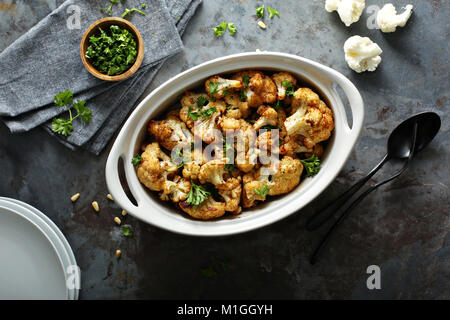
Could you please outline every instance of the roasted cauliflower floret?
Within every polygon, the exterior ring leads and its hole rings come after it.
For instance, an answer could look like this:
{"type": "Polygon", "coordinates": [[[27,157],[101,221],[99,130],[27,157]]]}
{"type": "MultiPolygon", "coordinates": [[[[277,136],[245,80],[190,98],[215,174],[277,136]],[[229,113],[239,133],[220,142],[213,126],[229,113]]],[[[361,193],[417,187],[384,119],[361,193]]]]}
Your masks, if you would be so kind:
{"type": "Polygon", "coordinates": [[[278,92],[277,96],[279,101],[280,100],[284,100],[286,97],[286,84],[292,84],[294,87],[297,86],[297,80],[290,73],[286,72],[281,72],[272,75],[272,79],[275,83],[277,87],[278,92]]]}
{"type": "Polygon", "coordinates": [[[193,141],[193,137],[191,133],[184,122],[181,121],[178,116],[179,111],[173,110],[168,115],[167,119],[160,121],[151,120],[149,124],[148,131],[150,135],[154,136],[159,143],[166,149],[171,150],[177,146],[186,145],[190,145],[193,141]]]}
{"type": "Polygon", "coordinates": [[[232,118],[237,119],[246,118],[249,116],[251,111],[247,102],[245,101],[241,101],[241,96],[237,93],[233,93],[225,96],[224,99],[227,105],[227,108],[225,114],[228,118],[232,118]]]}
{"type": "Polygon", "coordinates": [[[225,209],[227,212],[231,212],[238,215],[241,211],[239,206],[241,197],[242,189],[241,183],[240,178],[229,178],[226,182],[218,187],[218,192],[220,196],[222,196],[225,201],[225,209]]]}
{"type": "Polygon", "coordinates": [[[272,130],[270,130],[260,134],[257,139],[257,144],[258,150],[263,151],[267,153],[279,154],[280,152],[280,144],[279,131],[278,133],[274,132],[274,134],[272,134],[272,130]]]}
{"type": "Polygon", "coordinates": [[[292,107],[291,116],[287,118],[284,124],[288,135],[290,136],[299,135],[305,137],[304,142],[304,146],[309,149],[319,142],[326,140],[330,137],[331,132],[334,128],[334,123],[332,113],[330,109],[326,105],[319,97],[318,95],[308,88],[299,88],[294,94],[291,106],[292,107]]]}
{"type": "Polygon", "coordinates": [[[158,143],[155,142],[148,145],[147,146],[141,156],[142,160],[137,169],[137,176],[141,183],[151,190],[156,191],[160,191],[164,189],[164,183],[178,171],[177,165],[173,163],[169,157],[161,150],[158,143]]]}
{"type": "Polygon", "coordinates": [[[208,79],[205,83],[205,88],[208,95],[216,99],[221,99],[225,96],[233,92],[240,90],[242,87],[242,82],[235,80],[225,79],[217,75],[208,79]]]}
{"type": "Polygon", "coordinates": [[[253,129],[258,131],[261,127],[266,126],[277,126],[278,122],[278,115],[276,110],[268,106],[263,106],[258,107],[257,114],[261,116],[260,117],[253,125],[253,129]]]}
{"type": "Polygon", "coordinates": [[[225,183],[224,176],[225,172],[225,168],[224,168],[228,161],[227,157],[226,158],[218,159],[210,161],[201,166],[199,174],[199,181],[203,184],[207,183],[211,183],[216,186],[219,186],[225,183]]]}
{"type": "Polygon", "coordinates": [[[275,84],[270,77],[265,75],[262,72],[250,70],[248,71],[242,71],[235,74],[232,78],[233,80],[237,80],[241,82],[243,86],[242,87],[246,101],[249,107],[258,107],[264,103],[275,103],[277,96],[277,88],[275,84]]]}
{"type": "Polygon", "coordinates": [[[184,163],[183,168],[182,174],[185,179],[189,179],[197,181],[201,166],[205,163],[205,161],[203,157],[203,150],[200,148],[194,148],[194,149],[191,153],[191,158],[187,161],[184,163]]]}
{"type": "Polygon", "coordinates": [[[255,179],[252,173],[248,173],[243,176],[242,206],[247,209],[256,205],[256,201],[265,201],[267,194],[266,190],[267,190],[266,182],[264,181],[255,180],[255,179]]]}
{"type": "Polygon", "coordinates": [[[225,210],[226,205],[222,202],[218,202],[214,200],[214,198],[210,195],[207,199],[197,206],[189,205],[186,201],[182,201],[179,203],[179,207],[193,218],[203,220],[208,220],[218,218],[224,215],[226,211],[225,210]]]}
{"type": "Polygon", "coordinates": [[[187,180],[184,179],[179,176],[175,176],[174,181],[166,181],[164,184],[163,191],[160,195],[160,198],[165,201],[171,200],[176,203],[186,200],[191,187],[191,183],[187,180]]]}
{"type": "Polygon", "coordinates": [[[242,126],[236,133],[236,166],[242,171],[246,173],[251,171],[255,167],[259,153],[257,147],[257,138],[256,131],[252,129],[251,125],[245,121],[242,126]]]}
{"type": "Polygon", "coordinates": [[[198,112],[199,109],[203,108],[204,104],[209,103],[209,97],[205,94],[199,94],[188,91],[186,91],[181,99],[181,104],[182,108],[180,110],[179,118],[190,128],[194,128],[194,121],[189,114],[193,112],[198,112]]]}
{"type": "Polygon", "coordinates": [[[308,148],[303,144],[306,142],[304,142],[306,138],[302,136],[287,136],[284,142],[285,143],[281,145],[280,149],[280,153],[291,157],[295,157],[297,153],[312,152],[313,149],[309,148],[308,148]]]}

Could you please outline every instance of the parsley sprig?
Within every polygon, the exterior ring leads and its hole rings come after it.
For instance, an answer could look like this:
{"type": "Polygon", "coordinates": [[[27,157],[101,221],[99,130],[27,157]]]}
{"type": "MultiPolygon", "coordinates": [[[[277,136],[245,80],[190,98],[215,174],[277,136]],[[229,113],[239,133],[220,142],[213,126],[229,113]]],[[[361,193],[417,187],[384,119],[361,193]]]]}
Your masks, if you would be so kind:
{"type": "Polygon", "coordinates": [[[289,81],[284,80],[283,82],[282,80],[282,86],[286,88],[286,95],[289,96],[293,96],[295,91],[295,88],[293,84],[289,81]]]}
{"type": "Polygon", "coordinates": [[[228,27],[228,30],[231,36],[235,36],[234,35],[237,31],[237,29],[233,22],[227,23],[228,22],[223,22],[213,28],[214,35],[217,37],[221,37],[222,35],[227,29],[228,27]]]}
{"type": "Polygon", "coordinates": [[[256,14],[259,18],[263,18],[264,16],[264,10],[265,6],[263,5],[262,5],[256,8],[256,14]]]}
{"type": "Polygon", "coordinates": [[[272,19],[276,14],[280,19],[280,15],[279,12],[275,9],[269,6],[268,5],[267,10],[269,14],[269,18],[271,18],[272,19]]]}
{"type": "Polygon", "coordinates": [[[312,156],[306,159],[302,160],[300,160],[306,170],[306,173],[308,177],[314,176],[315,175],[319,172],[321,163],[320,164],[320,160],[315,153],[312,156]]]}
{"type": "Polygon", "coordinates": [[[132,158],[132,161],[131,161],[134,167],[136,167],[140,164],[143,159],[142,158],[138,153],[136,156],[132,158]]]}
{"type": "Polygon", "coordinates": [[[88,123],[92,118],[92,114],[91,110],[85,107],[86,101],[77,101],[73,103],[73,93],[69,90],[63,91],[65,92],[60,92],[54,97],[54,101],[57,106],[61,108],[63,107],[67,107],[69,114],[69,119],[60,117],[52,119],[52,131],[56,133],[60,134],[64,136],[70,136],[73,130],[73,121],[79,117],[84,123],[88,123]],[[77,113],[75,116],[72,112],[72,108],[77,113]]]}
{"type": "Polygon", "coordinates": [[[259,188],[260,189],[255,189],[254,192],[258,195],[263,198],[266,197],[270,189],[269,186],[265,185],[259,188]]]}
{"type": "Polygon", "coordinates": [[[129,9],[127,8],[122,15],[122,18],[124,18],[129,14],[133,12],[138,12],[145,16],[146,16],[146,13],[136,8],[133,8],[129,9]]]}
{"type": "Polygon", "coordinates": [[[186,203],[190,205],[197,206],[201,204],[208,198],[211,193],[204,188],[203,186],[199,185],[197,185],[191,181],[191,188],[188,194],[186,201],[186,203]]]}

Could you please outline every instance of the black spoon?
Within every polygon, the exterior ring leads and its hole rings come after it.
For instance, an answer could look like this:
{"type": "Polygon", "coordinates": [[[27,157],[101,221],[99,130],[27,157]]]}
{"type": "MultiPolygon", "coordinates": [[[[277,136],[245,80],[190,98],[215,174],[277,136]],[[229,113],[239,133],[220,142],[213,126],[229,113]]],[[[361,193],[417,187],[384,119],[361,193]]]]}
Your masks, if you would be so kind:
{"type": "MultiPolygon", "coordinates": [[[[369,175],[372,176],[384,163],[393,158],[392,155],[397,155],[401,159],[408,157],[406,162],[402,169],[395,175],[371,187],[359,196],[341,215],[329,230],[320,243],[312,255],[310,260],[311,264],[315,263],[319,255],[328,242],[332,234],[337,227],[362,200],[369,194],[385,183],[389,182],[401,175],[407,169],[408,165],[414,154],[424,149],[435,136],[439,130],[441,122],[439,116],[431,112],[416,115],[403,122],[392,133],[388,142],[388,153],[380,163],[369,175]]],[[[354,190],[341,204],[357,191],[368,179],[354,189],[354,190]]],[[[332,204],[337,203],[336,199],[332,204]]],[[[347,191],[343,196],[349,192],[347,191]]],[[[358,182],[355,186],[360,183],[358,182]]]]}
{"type": "Polygon", "coordinates": [[[439,131],[441,124],[441,119],[435,112],[426,112],[415,115],[409,118],[397,126],[389,136],[386,154],[379,164],[364,177],[357,182],[345,192],[322,209],[308,220],[306,227],[309,231],[315,230],[336,213],[337,210],[363,186],[378,170],[382,168],[384,164],[393,159],[404,159],[409,157],[410,151],[411,134],[415,123],[417,123],[417,138],[415,146],[415,154],[424,149],[433,139],[439,131]]]}

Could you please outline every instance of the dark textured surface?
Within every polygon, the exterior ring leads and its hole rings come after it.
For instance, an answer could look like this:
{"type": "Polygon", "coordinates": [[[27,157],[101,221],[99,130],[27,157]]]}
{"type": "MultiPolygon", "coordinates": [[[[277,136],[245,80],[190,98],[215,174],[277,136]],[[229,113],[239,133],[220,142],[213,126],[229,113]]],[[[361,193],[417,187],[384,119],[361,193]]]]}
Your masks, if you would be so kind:
{"type": "MultiPolygon", "coordinates": [[[[273,0],[269,3],[280,11],[281,19],[265,19],[268,27],[264,32],[256,26],[254,9],[259,1],[217,1],[205,0],[183,36],[185,50],[165,65],[147,92],[181,71],[217,56],[257,49],[287,52],[313,59],[338,70],[350,78],[360,90],[366,103],[366,121],[361,137],[346,166],[334,183],[315,201],[300,212],[269,227],[237,236],[216,238],[196,238],[177,235],[146,225],[129,216],[124,220],[134,228],[133,239],[123,239],[112,218],[120,213],[120,209],[107,199],[104,172],[108,149],[99,158],[85,152],[69,151],[40,129],[25,134],[11,135],[4,125],[0,123],[0,195],[23,200],[45,212],[62,230],[70,242],[82,271],[81,299],[104,298],[424,298],[450,298],[449,177],[449,130],[447,119],[449,92],[449,2],[443,0],[397,1],[401,4],[413,3],[415,8],[413,16],[406,26],[391,35],[366,28],[367,13],[352,27],[346,28],[335,13],[329,14],[323,8],[324,1],[273,0]],[[304,229],[305,222],[322,202],[328,201],[374,166],[384,154],[387,135],[402,119],[426,109],[442,115],[443,123],[441,131],[431,145],[415,159],[407,173],[395,182],[382,188],[363,202],[338,231],[332,244],[316,266],[308,264],[308,257],[323,231],[311,234],[304,229]],[[383,61],[375,73],[357,74],[348,69],[343,58],[342,46],[347,37],[355,34],[371,37],[383,50],[383,61]],[[373,264],[381,266],[382,290],[371,291],[366,288],[366,268],[373,264]],[[235,23],[239,31],[234,38],[226,35],[220,39],[214,38],[211,28],[223,20],[235,23]],[[90,203],[96,199],[102,208],[99,214],[93,213],[90,203]],[[212,267],[217,271],[215,276],[207,278],[202,270],[212,267]],[[76,191],[82,194],[74,206],[69,199],[76,191]],[[119,262],[113,254],[117,248],[123,249],[123,257],[119,262]]],[[[0,0],[0,51],[62,1],[22,1],[0,0]]],[[[377,181],[390,173],[388,167],[373,180],[377,181]]],[[[367,0],[367,5],[385,3],[378,0],[367,0]]]]}

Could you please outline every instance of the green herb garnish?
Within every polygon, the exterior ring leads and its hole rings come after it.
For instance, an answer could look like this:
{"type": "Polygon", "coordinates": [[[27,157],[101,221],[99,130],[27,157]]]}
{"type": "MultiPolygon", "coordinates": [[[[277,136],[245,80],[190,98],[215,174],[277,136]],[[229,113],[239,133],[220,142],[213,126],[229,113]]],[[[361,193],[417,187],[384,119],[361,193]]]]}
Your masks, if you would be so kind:
{"type": "Polygon", "coordinates": [[[228,171],[232,171],[237,167],[233,164],[225,164],[224,169],[228,171]]]}
{"type": "Polygon", "coordinates": [[[302,160],[300,160],[301,162],[304,166],[305,167],[307,176],[310,177],[315,175],[319,172],[320,168],[320,160],[315,153],[312,156],[306,159],[302,160]]]}
{"type": "Polygon", "coordinates": [[[240,93],[240,100],[243,102],[245,102],[247,98],[246,95],[246,93],[243,89],[240,93]]]}
{"type": "Polygon", "coordinates": [[[208,103],[208,99],[207,98],[203,96],[199,96],[196,101],[198,108],[202,108],[203,107],[208,103]]]}
{"type": "Polygon", "coordinates": [[[243,80],[245,87],[248,87],[249,86],[250,76],[246,74],[246,75],[243,76],[243,80]]]}
{"type": "Polygon", "coordinates": [[[228,29],[231,36],[233,36],[237,31],[236,27],[235,27],[234,23],[228,23],[228,29]]]}
{"type": "Polygon", "coordinates": [[[209,92],[210,94],[214,94],[217,93],[218,87],[218,83],[214,82],[211,81],[209,84],[209,92]]]}
{"type": "Polygon", "coordinates": [[[282,86],[286,88],[286,95],[289,96],[293,96],[295,91],[295,88],[293,84],[289,81],[285,81],[287,80],[283,81],[282,82],[282,86]]]}
{"type": "Polygon", "coordinates": [[[228,24],[229,23],[223,22],[222,23],[218,25],[214,28],[213,27],[214,35],[217,37],[219,37],[226,31],[228,24]]]}
{"type": "Polygon", "coordinates": [[[256,9],[256,14],[259,18],[263,18],[264,16],[264,5],[261,6],[257,8],[256,9]]]}
{"type": "Polygon", "coordinates": [[[203,111],[201,111],[201,114],[203,118],[207,118],[211,117],[214,112],[217,112],[217,108],[216,107],[213,107],[209,108],[203,111]]]}
{"type": "Polygon", "coordinates": [[[211,278],[217,276],[217,272],[215,270],[212,266],[207,267],[209,268],[203,269],[201,271],[202,276],[209,278],[211,278]]]}
{"type": "Polygon", "coordinates": [[[84,123],[88,123],[92,118],[92,114],[91,110],[85,107],[86,101],[77,101],[73,103],[73,95],[70,90],[66,90],[65,92],[60,92],[54,97],[54,101],[57,106],[61,108],[65,106],[68,110],[69,114],[69,119],[59,117],[52,120],[52,131],[56,133],[60,134],[64,136],[68,136],[72,133],[73,129],[73,120],[79,117],[84,123]],[[72,108],[78,113],[74,116],[72,112],[72,108]]]}
{"type": "Polygon", "coordinates": [[[263,198],[267,196],[268,193],[270,188],[268,187],[270,186],[265,185],[259,188],[260,189],[255,189],[254,192],[258,195],[263,198]]]}
{"type": "Polygon", "coordinates": [[[141,5],[142,9],[145,9],[147,5],[148,4],[144,3],[141,5]]]}
{"type": "Polygon", "coordinates": [[[269,17],[272,19],[276,14],[280,19],[280,15],[279,12],[275,9],[269,6],[268,5],[267,10],[269,14],[269,17]]]}
{"type": "Polygon", "coordinates": [[[122,15],[122,18],[124,18],[129,14],[133,12],[138,12],[144,15],[145,17],[146,15],[146,13],[136,8],[127,9],[129,8],[127,8],[122,15]]]}
{"type": "Polygon", "coordinates": [[[190,107],[188,109],[188,115],[191,119],[195,121],[198,120],[199,114],[198,116],[198,111],[193,111],[193,109],[194,108],[190,107]]]}
{"type": "Polygon", "coordinates": [[[112,14],[112,9],[113,5],[118,3],[118,0],[110,0],[110,6],[107,8],[102,8],[103,11],[107,12],[110,17],[112,14]]]}
{"type": "Polygon", "coordinates": [[[121,74],[128,70],[133,65],[136,60],[137,54],[137,46],[133,35],[127,29],[122,29],[116,25],[111,25],[108,33],[99,28],[100,34],[99,36],[91,36],[89,39],[90,44],[85,54],[93,66],[100,72],[111,76],[121,74]]]}
{"type": "Polygon", "coordinates": [[[132,232],[130,228],[127,226],[122,226],[121,231],[122,229],[122,235],[126,237],[130,237],[132,236],[132,232]]]}
{"type": "Polygon", "coordinates": [[[142,159],[143,158],[139,155],[135,155],[137,156],[133,157],[131,163],[132,161],[133,166],[135,166],[135,167],[139,165],[141,163],[142,159]]]}
{"type": "Polygon", "coordinates": [[[282,104],[280,100],[277,100],[273,107],[274,107],[275,110],[279,110],[282,109],[282,104]]]}
{"type": "Polygon", "coordinates": [[[264,126],[262,126],[261,129],[270,130],[278,130],[282,129],[278,126],[266,125],[264,126]]]}
{"type": "Polygon", "coordinates": [[[191,188],[188,194],[186,201],[186,203],[190,205],[197,206],[203,203],[208,197],[211,193],[204,188],[203,186],[199,185],[197,185],[191,181],[191,188]]]}

